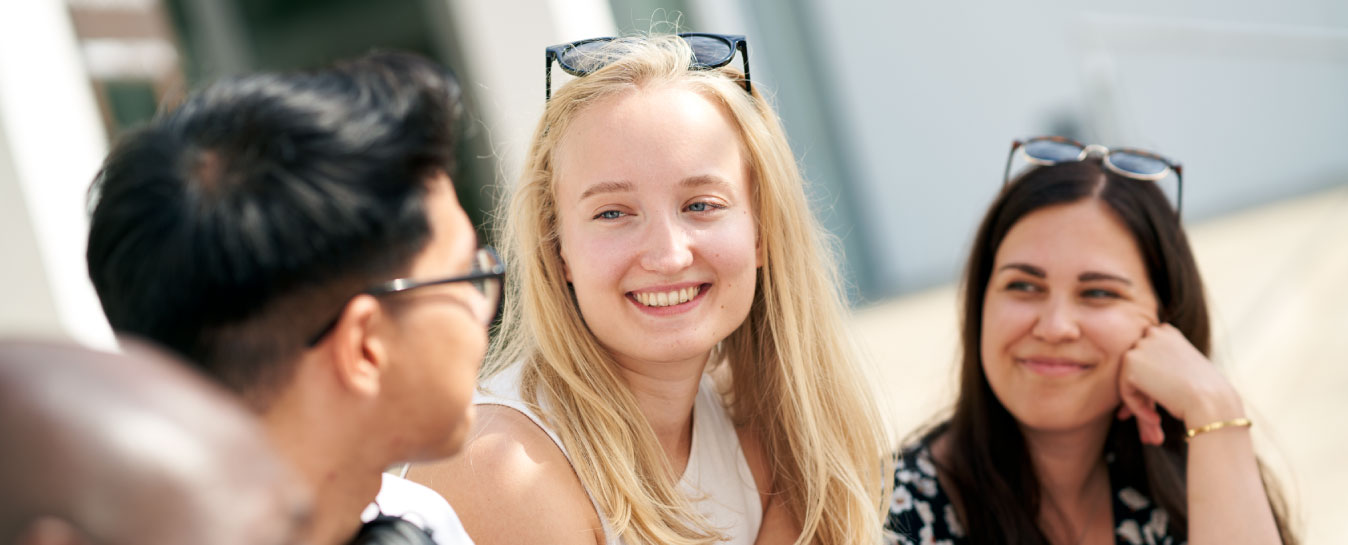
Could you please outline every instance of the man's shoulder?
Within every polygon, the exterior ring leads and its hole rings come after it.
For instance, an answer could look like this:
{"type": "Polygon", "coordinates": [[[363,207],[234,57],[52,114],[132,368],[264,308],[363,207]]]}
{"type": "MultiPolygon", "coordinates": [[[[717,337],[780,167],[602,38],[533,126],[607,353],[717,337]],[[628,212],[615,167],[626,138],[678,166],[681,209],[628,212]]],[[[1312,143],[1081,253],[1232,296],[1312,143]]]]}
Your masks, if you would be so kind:
{"type": "Polygon", "coordinates": [[[387,515],[401,517],[427,530],[438,545],[472,545],[472,541],[467,534],[451,505],[439,494],[427,487],[400,477],[385,473],[383,477],[382,485],[374,503],[367,509],[361,518],[368,520],[381,513],[387,515]]]}

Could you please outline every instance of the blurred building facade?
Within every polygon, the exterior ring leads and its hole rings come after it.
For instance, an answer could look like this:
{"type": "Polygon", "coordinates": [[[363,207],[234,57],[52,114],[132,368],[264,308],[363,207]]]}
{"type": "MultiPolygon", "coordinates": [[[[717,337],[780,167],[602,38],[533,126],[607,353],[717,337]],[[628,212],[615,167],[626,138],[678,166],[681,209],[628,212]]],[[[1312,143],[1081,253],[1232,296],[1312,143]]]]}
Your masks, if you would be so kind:
{"type": "MultiPolygon", "coordinates": [[[[1344,289],[1337,278],[1348,252],[1340,232],[1343,188],[1324,193],[1336,201],[1307,205],[1290,198],[1348,183],[1348,1],[1326,0],[1082,3],[1063,0],[930,2],[859,0],[37,0],[0,2],[0,335],[59,336],[108,347],[113,341],[85,272],[86,190],[113,137],[178,101],[188,89],[213,79],[249,71],[310,67],[379,47],[413,50],[440,60],[460,74],[471,114],[455,183],[470,215],[483,226],[502,185],[514,180],[543,105],[543,47],[589,37],[644,31],[693,30],[747,34],[754,82],[776,104],[806,175],[817,212],[839,240],[853,299],[860,306],[955,280],[976,221],[998,188],[1012,138],[1059,133],[1088,142],[1149,148],[1185,163],[1184,221],[1199,222],[1273,200],[1296,204],[1195,238],[1208,278],[1239,378],[1270,386],[1254,398],[1314,432],[1334,410],[1320,407],[1343,378],[1319,371],[1342,359],[1342,292],[1319,298],[1320,290],[1344,289]],[[1285,407],[1312,385],[1307,408],[1285,407]],[[1264,364],[1291,357],[1294,371],[1264,364]]],[[[863,337],[890,342],[877,351],[911,390],[889,390],[920,417],[933,408],[927,384],[940,380],[944,368],[927,366],[952,350],[954,333],[929,330],[954,325],[953,291],[947,287],[859,313],[853,326],[863,337]]],[[[1288,441],[1317,514],[1310,535],[1329,543],[1345,534],[1337,486],[1344,478],[1338,442],[1309,447],[1288,441]]]]}
{"type": "Polygon", "coordinates": [[[514,179],[542,106],[542,51],[545,46],[587,37],[637,31],[704,30],[748,35],[754,78],[776,103],[808,178],[819,214],[839,240],[854,302],[866,303],[953,280],[978,215],[1000,186],[1001,168],[1012,137],[1062,133],[1088,142],[1145,147],[1172,156],[1186,165],[1184,218],[1193,221],[1348,181],[1348,57],[1348,4],[1336,0],[1238,1],[1091,3],[1044,0],[1016,4],[979,0],[951,4],[858,0],[214,0],[45,0],[0,8],[5,37],[0,50],[0,191],[5,201],[8,299],[0,327],[34,329],[34,305],[55,309],[49,324],[81,322],[89,330],[101,315],[88,305],[87,287],[61,287],[82,279],[81,220],[83,194],[108,140],[207,80],[247,71],[309,67],[383,46],[421,52],[452,66],[464,81],[472,115],[457,182],[466,208],[482,225],[502,183],[514,179]],[[75,140],[86,143],[58,172],[44,168],[75,140]],[[94,314],[92,318],[59,318],[71,312],[94,314]],[[63,108],[58,96],[86,106],[63,108]],[[33,139],[51,131],[49,143],[33,139]]]}

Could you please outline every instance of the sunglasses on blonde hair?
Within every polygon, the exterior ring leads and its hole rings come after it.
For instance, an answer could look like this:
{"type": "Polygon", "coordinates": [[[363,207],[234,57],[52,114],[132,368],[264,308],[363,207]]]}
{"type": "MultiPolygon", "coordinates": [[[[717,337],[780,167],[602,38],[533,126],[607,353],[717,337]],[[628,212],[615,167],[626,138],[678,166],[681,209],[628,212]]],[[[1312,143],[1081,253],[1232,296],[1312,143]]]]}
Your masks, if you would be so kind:
{"type": "Polygon", "coordinates": [[[1182,207],[1182,186],[1183,170],[1182,165],[1154,152],[1133,148],[1110,148],[1094,144],[1086,145],[1071,139],[1059,136],[1040,136],[1023,140],[1014,140],[1006,162],[1004,174],[1004,185],[1010,183],[1012,162],[1018,155],[1027,162],[1035,165],[1046,166],[1084,160],[1092,156],[1100,156],[1104,167],[1117,175],[1136,180],[1158,182],[1174,172],[1177,179],[1175,209],[1177,217],[1182,207]]]}
{"type": "MultiPolygon", "coordinates": [[[[618,38],[612,37],[599,37],[546,47],[545,78],[546,82],[545,101],[551,98],[551,71],[554,60],[568,74],[579,77],[593,73],[621,57],[621,53],[606,51],[603,46],[618,38]]],[[[690,64],[690,69],[707,70],[721,67],[731,62],[737,49],[742,59],[744,88],[752,94],[749,72],[747,41],[743,35],[728,35],[709,33],[679,33],[680,37],[691,47],[693,54],[690,64]]]]}

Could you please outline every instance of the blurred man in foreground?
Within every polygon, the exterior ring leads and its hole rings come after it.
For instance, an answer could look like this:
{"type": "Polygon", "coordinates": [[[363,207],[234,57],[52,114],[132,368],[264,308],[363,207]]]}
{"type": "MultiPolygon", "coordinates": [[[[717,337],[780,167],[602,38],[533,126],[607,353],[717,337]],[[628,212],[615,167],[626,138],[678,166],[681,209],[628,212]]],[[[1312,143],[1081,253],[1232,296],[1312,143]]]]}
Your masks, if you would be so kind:
{"type": "Polygon", "coordinates": [[[289,545],[298,543],[308,518],[307,489],[269,447],[257,420],[235,397],[166,356],[135,344],[127,344],[128,355],[95,352],[65,344],[0,341],[0,434],[5,443],[0,482],[0,543],[34,545],[80,544],[101,545],[289,545]]]}

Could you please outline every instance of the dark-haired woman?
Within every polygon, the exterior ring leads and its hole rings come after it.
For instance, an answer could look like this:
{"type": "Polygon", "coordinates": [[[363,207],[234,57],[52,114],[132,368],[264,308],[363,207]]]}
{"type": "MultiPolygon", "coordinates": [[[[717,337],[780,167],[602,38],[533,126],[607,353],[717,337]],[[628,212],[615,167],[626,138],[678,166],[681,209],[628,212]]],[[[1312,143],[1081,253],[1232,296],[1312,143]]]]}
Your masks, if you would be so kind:
{"type": "Polygon", "coordinates": [[[1153,180],[1178,173],[1178,166],[1150,152],[1083,146],[1062,138],[1040,138],[1012,148],[1035,165],[1004,188],[981,222],[967,265],[963,288],[961,386],[953,415],[904,449],[897,468],[886,534],[891,543],[1128,544],[1294,543],[1277,491],[1264,483],[1240,397],[1208,359],[1210,330],[1202,283],[1175,208],[1153,180]]]}

